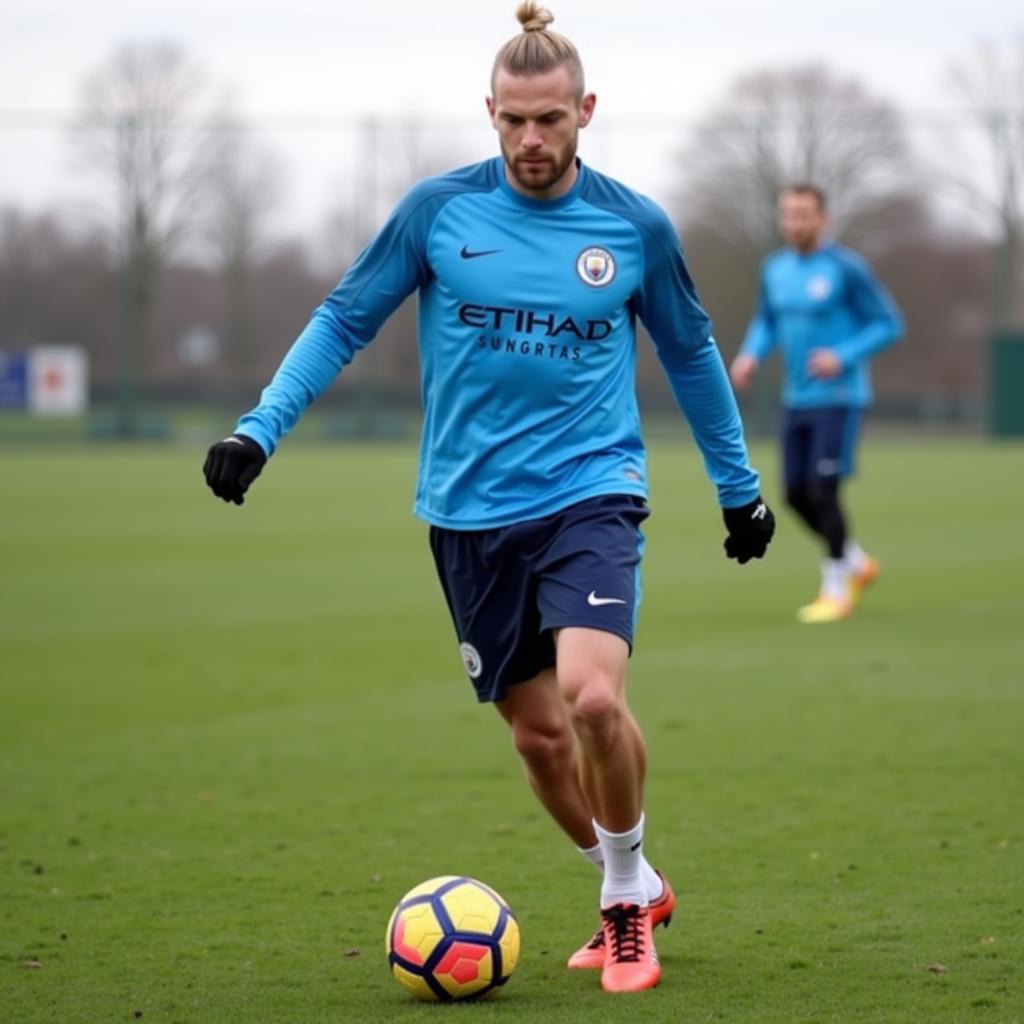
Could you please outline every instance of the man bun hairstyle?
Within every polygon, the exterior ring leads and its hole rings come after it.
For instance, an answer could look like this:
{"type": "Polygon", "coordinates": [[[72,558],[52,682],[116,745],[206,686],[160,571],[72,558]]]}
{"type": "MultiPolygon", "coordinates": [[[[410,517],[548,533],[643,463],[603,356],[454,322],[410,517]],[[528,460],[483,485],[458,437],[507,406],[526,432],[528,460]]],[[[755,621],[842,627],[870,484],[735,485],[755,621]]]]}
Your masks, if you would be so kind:
{"type": "Polygon", "coordinates": [[[522,25],[524,32],[539,31],[546,30],[547,25],[553,22],[554,16],[549,10],[530,0],[524,0],[517,9],[516,16],[522,25]]]}
{"type": "Polygon", "coordinates": [[[827,208],[827,199],[825,191],[819,186],[810,182],[800,181],[787,185],[783,190],[784,194],[809,195],[816,199],[819,209],[824,212],[827,208]]]}
{"type": "Polygon", "coordinates": [[[493,96],[498,72],[501,68],[513,75],[528,76],[543,74],[565,65],[569,71],[577,101],[584,95],[584,75],[581,61],[575,46],[563,36],[547,29],[554,19],[553,13],[533,0],[524,0],[517,9],[516,16],[522,27],[522,32],[505,43],[496,56],[491,75],[491,91],[493,96]]]}

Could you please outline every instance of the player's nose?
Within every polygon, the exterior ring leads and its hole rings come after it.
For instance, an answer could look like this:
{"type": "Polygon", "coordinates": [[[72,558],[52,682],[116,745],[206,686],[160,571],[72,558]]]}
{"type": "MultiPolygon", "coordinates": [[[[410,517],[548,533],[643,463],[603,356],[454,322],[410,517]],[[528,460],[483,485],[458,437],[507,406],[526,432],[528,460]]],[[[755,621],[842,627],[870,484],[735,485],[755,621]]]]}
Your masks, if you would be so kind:
{"type": "Polygon", "coordinates": [[[543,141],[542,136],[537,126],[527,124],[522,137],[522,144],[525,149],[536,149],[543,145],[543,141]]]}

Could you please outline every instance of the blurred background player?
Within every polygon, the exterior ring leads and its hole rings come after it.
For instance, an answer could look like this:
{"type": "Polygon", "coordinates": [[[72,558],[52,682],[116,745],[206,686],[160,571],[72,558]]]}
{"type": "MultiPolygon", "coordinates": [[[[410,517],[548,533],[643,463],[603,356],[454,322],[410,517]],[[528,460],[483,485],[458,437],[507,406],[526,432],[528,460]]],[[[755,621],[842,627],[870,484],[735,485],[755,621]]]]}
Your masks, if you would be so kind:
{"type": "Polygon", "coordinates": [[[749,461],[733,392],[671,224],[661,208],[577,160],[578,133],[591,119],[597,99],[585,91],[580,58],[570,41],[546,29],[553,16],[532,2],[517,10],[523,31],[500,50],[493,67],[488,112],[500,139],[501,156],[425,181],[414,187],[304,329],[254,409],[239,420],[236,434],[211,447],[203,471],[214,494],[238,505],[287,430],[410,293],[418,289],[424,425],[415,512],[430,525],[430,543],[466,670],[480,701],[493,702],[507,723],[537,798],[588,859],[603,869],[599,932],[570,959],[569,966],[601,968],[601,986],[610,992],[649,989],[661,979],[651,928],[668,922],[676,902],[672,889],[643,856],[646,743],[625,699],[625,681],[640,593],[641,524],[647,516],[646,462],[635,392],[635,316],[644,320],[717,489],[727,530],[726,554],[742,563],[763,556],[775,526],[749,461]]]}
{"type": "Polygon", "coordinates": [[[840,501],[840,482],[853,472],[855,447],[864,410],[872,398],[868,361],[902,336],[903,320],[894,302],[862,257],[826,239],[828,221],[824,191],[808,183],[788,187],[779,198],[779,228],[788,247],[770,255],[762,264],[759,303],[740,351],[731,365],[731,378],[738,391],[749,388],[762,361],[778,346],[782,354],[784,419],[782,437],[786,501],[825,545],[818,597],[796,613],[802,623],[826,623],[847,619],[864,588],[877,580],[881,565],[849,535],[848,519],[840,501]]]}

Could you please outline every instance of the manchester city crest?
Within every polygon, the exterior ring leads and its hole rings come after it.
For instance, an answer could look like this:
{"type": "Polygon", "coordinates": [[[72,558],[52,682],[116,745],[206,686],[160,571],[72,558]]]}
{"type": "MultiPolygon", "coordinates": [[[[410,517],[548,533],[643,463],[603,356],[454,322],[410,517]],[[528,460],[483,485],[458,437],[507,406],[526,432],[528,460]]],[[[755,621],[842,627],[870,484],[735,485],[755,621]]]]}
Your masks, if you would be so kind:
{"type": "Polygon", "coordinates": [[[467,642],[460,643],[459,649],[464,665],[469,676],[473,679],[478,678],[482,671],[482,660],[478,651],[473,645],[467,642]]]}
{"type": "Polygon", "coordinates": [[[589,247],[581,252],[576,261],[576,271],[581,280],[586,284],[593,287],[602,287],[611,282],[615,275],[616,267],[614,258],[608,250],[600,247],[589,247]]]}
{"type": "Polygon", "coordinates": [[[810,298],[817,301],[822,301],[828,298],[832,290],[832,284],[828,277],[819,275],[811,278],[807,284],[807,293],[810,298]]]}

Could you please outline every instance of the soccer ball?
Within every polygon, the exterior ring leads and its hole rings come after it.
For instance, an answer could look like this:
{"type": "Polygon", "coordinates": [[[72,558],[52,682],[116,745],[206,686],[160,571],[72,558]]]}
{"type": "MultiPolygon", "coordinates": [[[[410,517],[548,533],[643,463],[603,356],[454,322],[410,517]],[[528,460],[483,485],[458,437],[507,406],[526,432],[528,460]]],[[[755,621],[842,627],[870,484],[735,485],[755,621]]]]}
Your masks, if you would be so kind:
{"type": "Polygon", "coordinates": [[[516,966],[520,949],[520,935],[517,920],[506,902],[497,892],[475,879],[463,876],[441,876],[424,882],[410,890],[397,904],[388,923],[386,938],[388,960],[394,978],[416,998],[425,1001],[452,1001],[476,998],[487,995],[506,983],[516,966]]]}

